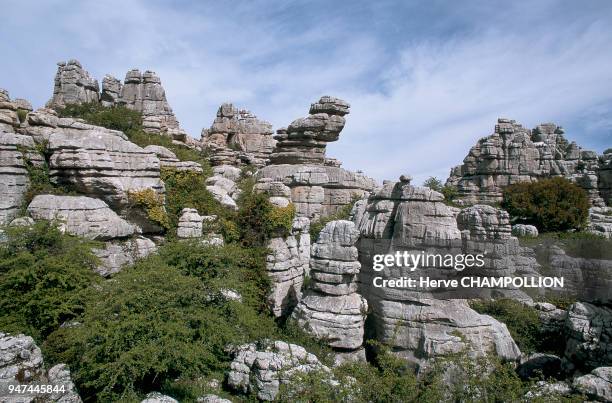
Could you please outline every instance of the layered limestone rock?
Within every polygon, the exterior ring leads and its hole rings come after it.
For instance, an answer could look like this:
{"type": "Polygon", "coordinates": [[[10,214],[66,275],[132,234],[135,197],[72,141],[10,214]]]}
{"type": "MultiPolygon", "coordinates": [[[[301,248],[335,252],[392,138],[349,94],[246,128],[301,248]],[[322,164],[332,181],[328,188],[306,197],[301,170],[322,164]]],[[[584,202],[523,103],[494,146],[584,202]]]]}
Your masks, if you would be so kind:
{"type": "Polygon", "coordinates": [[[239,110],[231,104],[224,103],[218,109],[216,118],[210,128],[202,130],[201,140],[205,148],[209,149],[211,153],[211,165],[232,165],[239,166],[247,164],[259,167],[264,166],[268,162],[276,141],[273,137],[272,125],[268,122],[259,119],[248,110],[239,110]]]}
{"type": "Polygon", "coordinates": [[[457,201],[465,204],[496,203],[501,201],[503,188],[513,183],[534,181],[544,177],[562,176],[576,183],[585,189],[588,193],[593,205],[601,206],[605,203],[600,194],[599,176],[600,164],[596,152],[584,150],[574,142],[568,142],[563,135],[563,129],[551,123],[542,124],[531,130],[524,128],[513,120],[499,118],[494,133],[487,137],[480,139],[476,145],[472,147],[461,165],[452,169],[446,184],[456,186],[459,193],[457,201]]]}
{"type": "Polygon", "coordinates": [[[100,97],[100,101],[102,105],[108,107],[113,106],[119,103],[119,100],[122,89],[122,85],[120,80],[110,75],[106,75],[102,82],[102,92],[100,97]]]}
{"type": "Polygon", "coordinates": [[[153,241],[143,236],[136,236],[134,238],[122,241],[112,241],[106,242],[104,248],[100,249],[96,248],[91,251],[99,258],[99,263],[94,271],[104,277],[107,277],[117,273],[125,267],[132,265],[138,260],[146,257],[157,250],[157,247],[153,241]]]}
{"type": "Polygon", "coordinates": [[[320,371],[330,373],[330,381],[332,377],[330,369],[322,364],[315,355],[309,353],[301,346],[280,341],[276,341],[265,345],[258,345],[253,343],[240,346],[236,349],[227,381],[229,386],[236,391],[244,394],[251,393],[257,396],[258,400],[272,401],[276,398],[281,384],[289,382],[296,373],[307,373],[313,371],[320,371]]]}
{"type": "MultiPolygon", "coordinates": [[[[357,277],[361,266],[358,260],[358,252],[355,245],[360,234],[353,222],[341,220],[329,222],[322,230],[317,241],[312,247],[310,266],[311,283],[292,315],[299,325],[308,332],[333,348],[345,352],[359,350],[362,346],[364,334],[364,323],[368,305],[366,301],[357,291],[357,277]]],[[[365,354],[361,351],[362,357],[365,361],[365,354]]]]}
{"type": "Polygon", "coordinates": [[[612,152],[608,152],[600,157],[600,165],[598,173],[598,181],[599,191],[601,196],[604,200],[608,206],[612,206],[612,152]]]}
{"type": "Polygon", "coordinates": [[[587,229],[588,231],[601,236],[612,239],[612,207],[591,207],[589,210],[588,227],[587,229]]]}
{"type": "Polygon", "coordinates": [[[291,123],[287,129],[280,129],[276,137],[278,142],[270,158],[271,164],[259,170],[257,174],[257,178],[268,178],[282,183],[291,188],[291,198],[296,208],[297,215],[313,219],[333,214],[356,198],[361,198],[376,187],[375,181],[359,172],[352,172],[341,168],[336,160],[328,160],[325,156],[326,143],[337,140],[345,122],[344,116],[348,113],[349,105],[342,100],[325,96],[311,106],[309,117],[298,119],[291,123]]]}
{"type": "Polygon", "coordinates": [[[142,73],[137,69],[132,69],[126,73],[124,83],[120,90],[118,104],[124,105],[128,108],[142,113],[144,130],[150,133],[164,133],[169,135],[178,140],[184,139],[185,133],[179,128],[179,124],[166,98],[165,91],[162,86],[160,78],[153,72],[148,70],[142,73]]]}
{"type": "MultiPolygon", "coordinates": [[[[458,279],[463,276],[484,274],[497,276],[508,275],[517,268],[514,261],[504,256],[518,253],[518,240],[511,237],[507,213],[489,206],[479,206],[463,212],[445,205],[441,194],[426,188],[417,188],[410,185],[409,178],[405,177],[397,183],[387,182],[367,199],[358,202],[353,211],[353,220],[362,235],[357,245],[361,264],[360,281],[360,293],[366,297],[372,312],[372,335],[382,342],[390,345],[396,354],[412,362],[425,365],[433,358],[466,350],[480,356],[492,351],[506,361],[520,358],[520,351],[512,339],[505,325],[488,316],[479,314],[470,308],[465,298],[505,295],[502,290],[435,287],[418,283],[421,277],[433,279],[458,279]],[[430,255],[434,258],[423,259],[416,269],[404,264],[387,264],[374,270],[374,255],[405,253],[413,255],[430,255]],[[477,254],[490,250],[491,256],[486,253],[481,267],[464,268],[454,262],[448,266],[435,256],[477,254]],[[382,286],[382,280],[396,280],[401,278],[414,279],[417,283],[415,287],[382,286]],[[481,272],[472,272],[476,268],[481,272]]],[[[526,298],[523,293],[517,292],[521,298],[526,298]]]]}
{"type": "Polygon", "coordinates": [[[300,217],[294,219],[291,233],[287,236],[277,236],[269,239],[267,247],[271,252],[266,258],[266,267],[271,283],[271,291],[268,297],[268,305],[275,316],[279,317],[288,315],[300,300],[304,276],[308,271],[310,255],[310,236],[309,232],[310,224],[308,219],[300,217]]]}
{"type": "Polygon", "coordinates": [[[11,335],[0,332],[0,402],[48,402],[81,403],[81,399],[75,390],[70,373],[65,364],[58,364],[47,370],[45,368],[42,354],[40,349],[31,337],[23,335],[11,335]],[[55,390],[48,394],[32,393],[9,394],[8,389],[9,385],[51,385],[56,386],[55,390]]]}
{"type": "Polygon", "coordinates": [[[195,208],[184,208],[181,212],[178,224],[177,233],[177,238],[200,238],[203,234],[204,223],[210,223],[216,220],[216,216],[201,216],[195,208]]]}
{"type": "Polygon", "coordinates": [[[34,142],[32,137],[11,133],[0,132],[0,225],[8,224],[18,213],[24,200],[24,196],[30,184],[28,172],[28,165],[39,167],[44,163],[43,157],[36,151],[34,142]]]}
{"type": "Polygon", "coordinates": [[[61,108],[70,104],[78,104],[95,102],[99,102],[99,88],[98,81],[90,77],[88,72],[84,69],[79,61],[72,59],[66,62],[59,62],[54,84],[53,96],[46,106],[53,108],[61,108]]]}
{"type": "Polygon", "coordinates": [[[83,196],[70,196],[38,195],[32,200],[27,209],[28,214],[35,220],[56,220],[62,223],[65,231],[72,235],[84,237],[89,239],[106,240],[131,236],[135,231],[134,226],[120,217],[101,200],[83,196]]]}
{"type": "Polygon", "coordinates": [[[589,374],[574,379],[572,386],[577,392],[582,394],[593,400],[604,402],[608,402],[612,401],[612,367],[601,367],[595,369],[589,374]]]}
{"type": "Polygon", "coordinates": [[[590,371],[598,367],[612,365],[612,309],[583,302],[577,302],[568,309],[567,317],[565,323],[566,348],[565,352],[566,368],[569,372],[577,368],[583,371],[590,371]]]}
{"type": "Polygon", "coordinates": [[[19,117],[17,111],[20,109],[18,103],[11,101],[8,91],[4,89],[0,89],[0,132],[5,132],[10,133],[14,132],[14,128],[19,126],[20,122],[19,117]]]}
{"type": "Polygon", "coordinates": [[[193,161],[180,161],[172,151],[165,147],[157,145],[150,145],[143,148],[145,149],[143,150],[154,153],[158,157],[160,161],[160,165],[161,169],[166,168],[174,169],[178,171],[189,171],[197,173],[202,173],[203,171],[201,164],[193,161]]]}

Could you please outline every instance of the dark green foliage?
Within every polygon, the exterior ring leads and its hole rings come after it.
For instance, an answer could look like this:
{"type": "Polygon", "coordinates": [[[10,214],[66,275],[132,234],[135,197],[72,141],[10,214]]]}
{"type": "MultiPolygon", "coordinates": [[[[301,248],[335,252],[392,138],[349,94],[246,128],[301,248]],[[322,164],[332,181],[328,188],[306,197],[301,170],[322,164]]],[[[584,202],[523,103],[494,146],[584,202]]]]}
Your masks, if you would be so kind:
{"type": "Polygon", "coordinates": [[[6,228],[7,243],[0,243],[0,328],[3,332],[22,333],[32,336],[39,342],[64,322],[72,319],[81,312],[83,298],[82,291],[99,278],[92,270],[97,261],[90,250],[91,243],[61,233],[53,223],[39,222],[31,227],[6,228]]]}
{"type": "Polygon", "coordinates": [[[17,111],[17,115],[20,123],[26,122],[25,121],[27,117],[28,111],[23,109],[18,109],[17,111]]]}
{"type": "Polygon", "coordinates": [[[435,191],[442,192],[443,184],[441,180],[437,178],[432,176],[425,180],[423,184],[424,187],[427,187],[435,191]]]}
{"type": "Polygon", "coordinates": [[[321,231],[325,226],[329,222],[337,220],[349,220],[351,212],[355,204],[360,198],[353,198],[353,200],[348,204],[339,209],[336,213],[325,217],[322,217],[317,220],[311,222],[310,227],[310,235],[313,242],[316,241],[321,231]]]}
{"type": "Polygon", "coordinates": [[[458,195],[458,191],[456,187],[451,185],[446,185],[439,179],[435,177],[430,177],[424,181],[423,186],[427,187],[435,191],[442,193],[444,196],[444,203],[448,205],[454,205],[453,201],[458,195]]]}
{"type": "Polygon", "coordinates": [[[267,195],[250,192],[242,198],[237,220],[237,224],[239,229],[241,242],[245,245],[250,246],[264,246],[267,240],[274,236],[285,236],[290,233],[295,212],[294,206],[291,204],[283,208],[272,205],[267,195]]]}
{"type": "Polygon", "coordinates": [[[514,221],[527,223],[535,225],[541,232],[579,230],[585,227],[588,215],[589,201],[586,192],[577,185],[564,178],[555,177],[528,183],[519,183],[508,186],[504,189],[502,207],[507,210],[514,221]]]}
{"type": "Polygon", "coordinates": [[[189,390],[176,386],[176,382],[186,383],[209,374],[228,370],[229,357],[224,348],[229,344],[237,344],[274,336],[275,327],[272,318],[260,312],[262,295],[265,291],[265,281],[263,277],[263,254],[250,256],[251,251],[242,251],[233,245],[220,248],[203,247],[196,242],[170,243],[161,248],[159,255],[152,256],[123,271],[99,287],[90,289],[80,321],[82,326],[61,329],[50,335],[44,349],[53,362],[70,362],[73,377],[84,396],[96,396],[97,401],[114,401],[155,390],[189,390]],[[224,288],[233,288],[243,293],[243,303],[225,300],[220,291],[224,288]]]}
{"type": "Polygon", "coordinates": [[[561,334],[552,334],[544,331],[537,310],[518,301],[509,299],[501,299],[497,300],[483,300],[473,301],[469,304],[473,309],[482,314],[486,314],[491,316],[505,324],[514,340],[523,353],[540,352],[548,352],[562,355],[564,350],[564,339],[561,334]]]}

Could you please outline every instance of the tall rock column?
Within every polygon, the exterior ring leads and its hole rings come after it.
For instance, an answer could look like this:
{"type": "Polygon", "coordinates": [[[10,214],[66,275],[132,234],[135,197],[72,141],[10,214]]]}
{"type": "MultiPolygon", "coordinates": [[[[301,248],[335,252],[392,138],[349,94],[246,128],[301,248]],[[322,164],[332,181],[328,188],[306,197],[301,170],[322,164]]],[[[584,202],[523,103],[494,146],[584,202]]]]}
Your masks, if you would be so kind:
{"type": "Polygon", "coordinates": [[[55,79],[53,96],[46,106],[54,108],[63,107],[69,104],[77,104],[95,102],[99,102],[99,88],[98,81],[90,77],[88,72],[84,69],[78,60],[72,59],[66,62],[59,62],[55,79]]]}
{"type": "Polygon", "coordinates": [[[311,283],[292,315],[299,325],[315,337],[322,340],[337,351],[339,360],[350,357],[365,360],[365,354],[362,348],[365,318],[368,306],[366,301],[357,291],[357,278],[361,265],[358,260],[358,252],[355,245],[360,234],[353,222],[342,220],[330,222],[323,228],[316,243],[312,246],[312,255],[310,261],[310,269],[311,283]]]}

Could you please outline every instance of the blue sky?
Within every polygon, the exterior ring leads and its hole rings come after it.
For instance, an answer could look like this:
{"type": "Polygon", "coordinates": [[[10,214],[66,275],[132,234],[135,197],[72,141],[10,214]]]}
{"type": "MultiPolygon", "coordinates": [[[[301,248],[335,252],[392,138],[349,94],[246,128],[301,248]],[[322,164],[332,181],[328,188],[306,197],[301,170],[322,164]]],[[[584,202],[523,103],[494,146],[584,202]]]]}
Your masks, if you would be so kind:
{"type": "Polygon", "coordinates": [[[249,109],[278,128],[306,114],[310,103],[327,93],[350,101],[352,108],[340,140],[328,146],[328,156],[339,158],[348,169],[360,169],[378,179],[397,179],[402,172],[412,174],[418,182],[433,174],[445,180],[451,167],[460,163],[476,140],[491,133],[497,117],[510,117],[530,127],[549,120],[565,127],[567,138],[598,152],[612,146],[612,1],[605,1],[331,1],[81,1],[2,1],[4,11],[0,16],[0,87],[8,89],[12,97],[27,98],[38,108],[51,97],[57,61],[76,58],[100,81],[107,72],[121,79],[130,68],[150,69],[159,73],[170,103],[183,127],[198,139],[202,128],[210,126],[219,103],[229,101],[249,109]]]}

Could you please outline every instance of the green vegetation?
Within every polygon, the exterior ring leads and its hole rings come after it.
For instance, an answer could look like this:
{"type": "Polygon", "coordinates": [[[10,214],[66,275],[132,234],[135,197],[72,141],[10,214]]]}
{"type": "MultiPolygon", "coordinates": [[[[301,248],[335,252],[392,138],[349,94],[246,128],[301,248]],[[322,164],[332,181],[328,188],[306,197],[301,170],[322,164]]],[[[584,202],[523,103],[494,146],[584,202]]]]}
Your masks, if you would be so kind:
{"type": "Polygon", "coordinates": [[[430,177],[424,181],[423,186],[427,187],[444,195],[444,203],[451,206],[455,206],[455,203],[453,201],[458,195],[458,190],[456,186],[450,185],[446,185],[439,179],[435,177],[430,177]]]}
{"type": "Polygon", "coordinates": [[[237,218],[237,223],[240,233],[240,238],[242,243],[247,246],[264,246],[267,240],[274,236],[286,236],[291,232],[293,219],[295,215],[295,208],[291,203],[286,207],[275,207],[269,200],[268,196],[264,194],[260,194],[251,192],[242,198],[240,207],[237,218]]]}
{"type": "Polygon", "coordinates": [[[359,199],[358,197],[354,197],[350,203],[342,207],[335,213],[326,217],[322,217],[317,220],[312,221],[310,225],[310,234],[312,242],[316,241],[321,231],[325,226],[329,222],[337,220],[349,220],[351,212],[355,204],[359,199]]]}
{"type": "Polygon", "coordinates": [[[23,109],[18,109],[17,111],[17,115],[20,123],[24,123],[27,117],[28,111],[23,109]]]}
{"type": "Polygon", "coordinates": [[[31,227],[10,227],[5,229],[7,241],[0,244],[0,328],[3,332],[22,333],[29,335],[40,341],[64,322],[74,319],[82,311],[83,291],[100,278],[92,270],[97,261],[90,249],[93,244],[77,238],[62,234],[53,223],[39,222],[31,227]]]}
{"type": "Polygon", "coordinates": [[[565,347],[563,344],[564,339],[561,334],[552,334],[543,330],[538,312],[535,308],[530,307],[518,301],[509,299],[501,299],[497,300],[475,300],[470,303],[471,308],[482,314],[487,314],[504,323],[508,328],[512,337],[523,353],[540,352],[547,352],[562,355],[565,347]]]}
{"type": "Polygon", "coordinates": [[[163,196],[158,194],[152,189],[148,188],[135,191],[128,191],[128,198],[131,208],[142,208],[146,212],[148,220],[156,224],[165,229],[170,229],[170,222],[165,210],[163,196]]]}
{"type": "Polygon", "coordinates": [[[547,179],[542,179],[536,182],[512,184],[504,188],[502,207],[507,210],[514,221],[526,223],[535,225],[541,232],[579,230],[585,227],[588,215],[589,201],[586,192],[577,185],[564,178],[556,177],[547,179]]]}
{"type": "Polygon", "coordinates": [[[519,239],[522,246],[535,247],[540,246],[539,250],[545,251],[547,247],[554,245],[561,247],[567,254],[573,257],[592,259],[612,259],[612,240],[608,239],[601,235],[589,232],[582,232],[552,232],[540,234],[537,238],[521,238],[519,239]]]}

